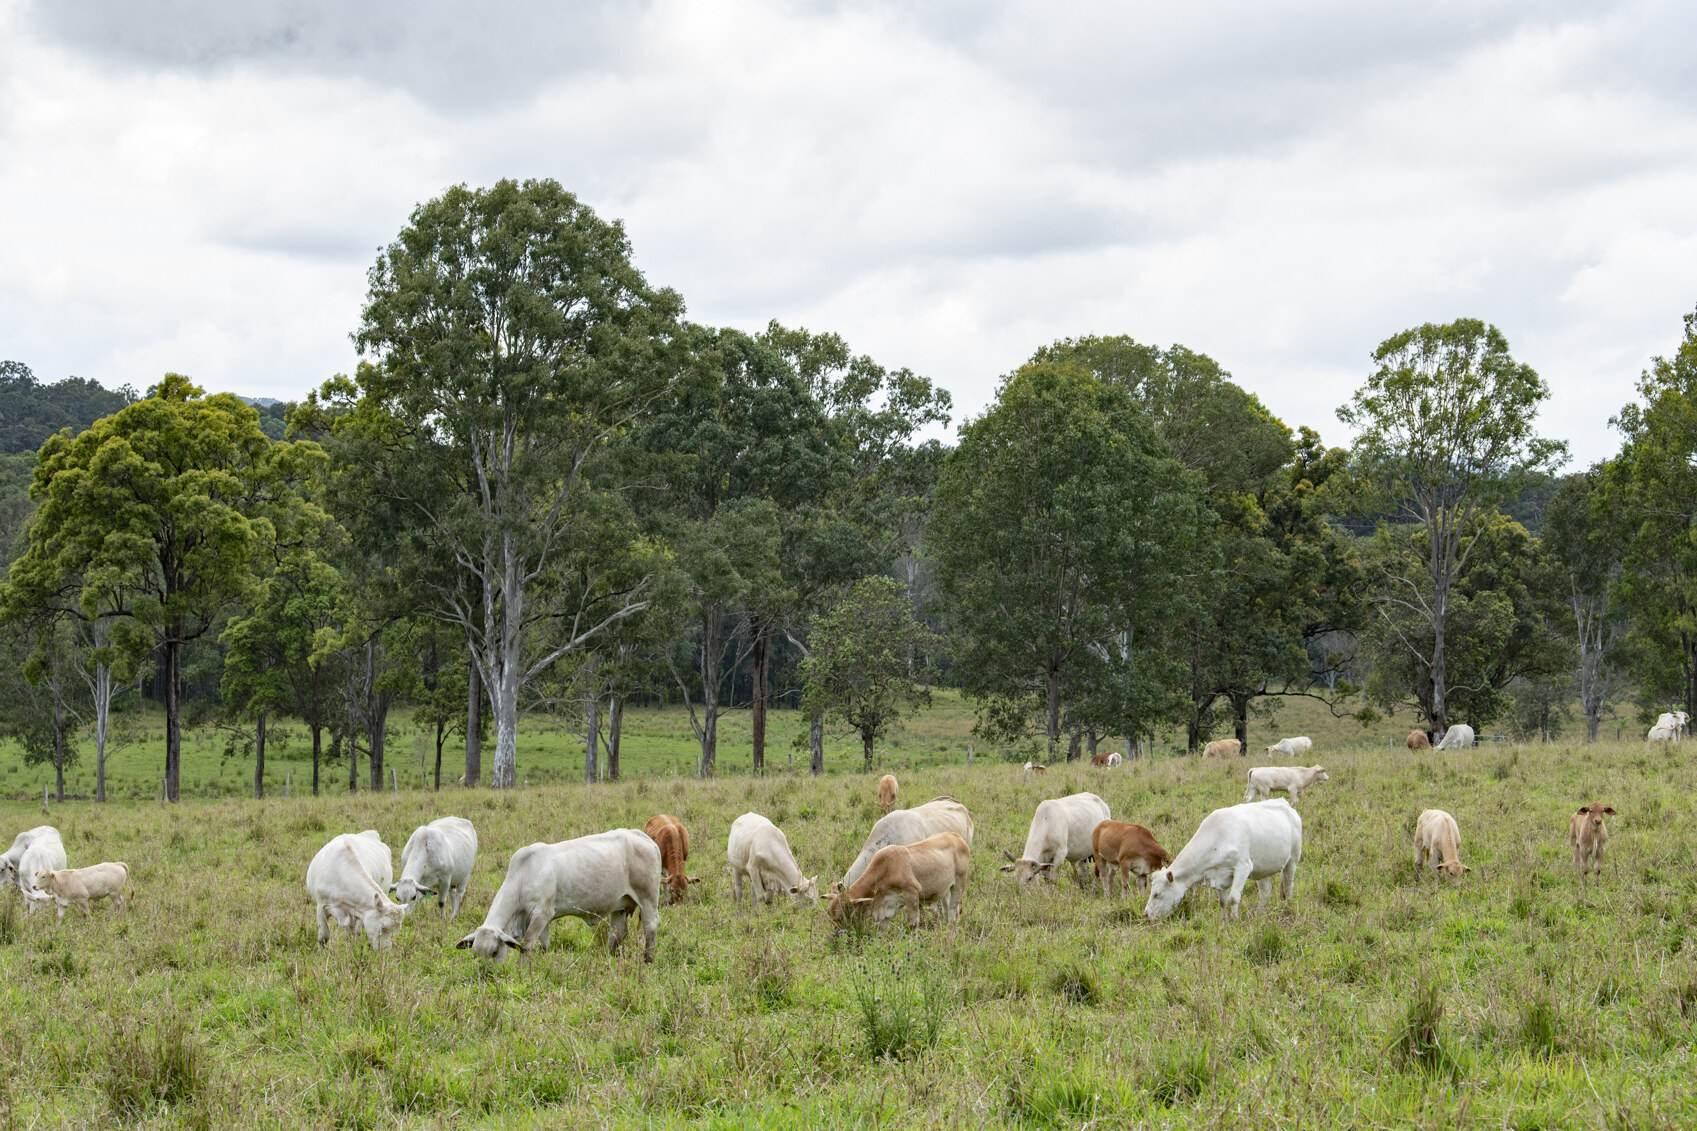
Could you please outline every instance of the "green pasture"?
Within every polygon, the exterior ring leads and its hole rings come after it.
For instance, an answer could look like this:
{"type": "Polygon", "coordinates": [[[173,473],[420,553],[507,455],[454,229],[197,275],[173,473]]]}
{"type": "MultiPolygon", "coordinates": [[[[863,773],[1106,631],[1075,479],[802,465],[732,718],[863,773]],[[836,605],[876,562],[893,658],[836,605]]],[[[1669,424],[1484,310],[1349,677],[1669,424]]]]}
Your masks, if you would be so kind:
{"type": "MultiPolygon", "coordinates": [[[[1242,800],[1244,765],[1164,757],[1109,771],[1065,766],[1029,783],[1006,761],[944,757],[919,727],[888,751],[908,803],[948,792],[977,817],[973,875],[961,924],[833,936],[820,908],[733,908],[723,870],[724,833],[740,812],[760,810],[785,828],[804,870],[828,882],[845,868],[876,816],[873,778],[856,773],[740,775],[703,783],[686,776],[687,732],[643,725],[648,772],[615,785],[546,784],[521,790],[183,801],[71,802],[51,810],[73,864],[122,858],[135,876],[134,906],[56,922],[0,892],[0,1126],[518,1127],[1688,1127],[1697,1125],[1697,890],[1691,747],[1494,745],[1470,752],[1410,755],[1370,736],[1316,752],[1332,778],[1302,799],[1307,847],[1292,902],[1260,908],[1252,889],[1240,922],[1223,922],[1209,893],[1197,892],[1164,924],[1144,923],[1140,903],[1059,886],[1020,892],[997,869],[1002,848],[1017,851],[1038,800],[1089,788],[1176,851],[1210,808],[1242,800]],[[663,910],[656,964],[644,967],[636,944],[609,958],[588,926],[562,920],[551,951],[493,968],[452,946],[481,919],[516,846],[641,822],[661,810],[679,815],[693,831],[691,902],[663,910]],[[449,812],[473,819],[483,844],[465,910],[454,924],[419,910],[386,953],[340,933],[321,951],[301,879],[310,856],[333,833],[376,827],[396,852],[414,825],[449,812]],[[1445,885],[1412,875],[1412,819],[1430,805],[1457,816],[1470,876],[1445,885]],[[1595,797],[1618,809],[1602,880],[1580,885],[1565,842],[1568,814],[1595,797]]],[[[0,803],[0,834],[41,822],[40,799],[0,803]]],[[[573,744],[564,733],[553,756],[565,774],[573,744]]],[[[724,767],[740,768],[735,739],[726,740],[724,767]]]]}

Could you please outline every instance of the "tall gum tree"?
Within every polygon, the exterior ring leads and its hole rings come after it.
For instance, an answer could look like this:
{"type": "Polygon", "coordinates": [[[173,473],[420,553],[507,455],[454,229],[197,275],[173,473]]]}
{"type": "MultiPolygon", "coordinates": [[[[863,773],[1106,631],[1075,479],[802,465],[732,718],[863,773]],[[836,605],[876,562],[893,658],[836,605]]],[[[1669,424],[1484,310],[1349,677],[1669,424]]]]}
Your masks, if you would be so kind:
{"type": "Polygon", "coordinates": [[[453,563],[453,569],[429,576],[431,613],[462,628],[496,723],[491,787],[515,785],[520,697],[527,684],[612,625],[648,607],[643,578],[621,590],[600,586],[596,577],[556,584],[580,535],[597,459],[669,386],[683,303],[674,292],[651,287],[633,265],[622,225],[603,220],[553,180],[502,181],[484,190],[457,186],[415,210],[410,222],[370,269],[368,297],[355,343],[376,362],[358,369],[359,408],[336,422],[339,428],[368,428],[380,441],[367,449],[377,498],[403,512],[417,542],[453,563]]]}
{"type": "Polygon", "coordinates": [[[43,444],[30,491],[38,506],[26,533],[27,547],[8,575],[8,606],[62,611],[111,620],[114,639],[159,656],[166,721],[164,788],[167,799],[177,801],[180,787],[182,650],[212,629],[229,609],[242,605],[257,583],[260,566],[310,507],[300,488],[322,462],[322,451],[310,442],[276,443],[264,435],[255,409],[229,393],[207,396],[185,377],[169,373],[147,397],[97,421],[81,434],[60,433],[43,444]]]}
{"type": "Polygon", "coordinates": [[[1372,355],[1376,369],[1337,416],[1358,433],[1353,451],[1357,480],[1375,506],[1418,524],[1425,532],[1423,567],[1410,571],[1403,556],[1385,556],[1370,599],[1382,628],[1396,634],[1416,658],[1430,690],[1428,714],[1438,732],[1447,730],[1452,682],[1448,659],[1452,594],[1486,525],[1482,515],[1513,494],[1526,475],[1549,472],[1565,460],[1565,445],[1536,434],[1535,417],[1549,390],[1533,368],[1515,360],[1501,331],[1474,318],[1443,324],[1426,323],[1385,339],[1372,355]],[[1422,631],[1412,634],[1401,626],[1418,624],[1422,631]]]}

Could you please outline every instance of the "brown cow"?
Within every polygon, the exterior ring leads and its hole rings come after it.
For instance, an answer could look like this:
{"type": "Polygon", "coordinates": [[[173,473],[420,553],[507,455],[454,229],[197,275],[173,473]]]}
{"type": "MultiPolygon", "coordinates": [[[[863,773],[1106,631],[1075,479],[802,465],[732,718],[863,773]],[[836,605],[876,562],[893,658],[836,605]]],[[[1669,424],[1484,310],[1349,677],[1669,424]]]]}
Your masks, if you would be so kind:
{"type": "Polygon", "coordinates": [[[1604,816],[1615,814],[1613,807],[1594,802],[1581,808],[1570,817],[1570,841],[1574,854],[1574,862],[1582,878],[1589,872],[1600,873],[1605,845],[1609,835],[1604,816]]]}
{"type": "Polygon", "coordinates": [[[1096,825],[1092,834],[1092,848],[1095,873],[1102,885],[1104,896],[1110,896],[1116,867],[1122,888],[1127,894],[1132,890],[1131,874],[1138,876],[1138,886],[1146,886],[1149,875],[1171,862],[1171,856],[1157,842],[1150,831],[1137,824],[1107,820],[1096,825]]]}
{"type": "Polygon", "coordinates": [[[878,803],[880,810],[887,813],[896,806],[898,795],[898,782],[894,775],[884,774],[878,782],[878,803]]]}
{"type": "Polygon", "coordinates": [[[919,925],[922,904],[940,905],[945,918],[958,921],[970,867],[970,849],[965,840],[953,832],[943,832],[911,844],[887,845],[877,850],[860,876],[846,888],[840,883],[835,886],[826,910],[831,921],[841,927],[849,917],[870,913],[875,926],[891,918],[895,910],[892,896],[899,896],[907,908],[910,924],[919,925]]]}
{"type": "Polygon", "coordinates": [[[1092,765],[1096,767],[1112,767],[1121,765],[1123,759],[1119,751],[1101,751],[1092,757],[1092,765]]]}
{"type": "Polygon", "coordinates": [[[1428,734],[1422,729],[1413,729],[1408,733],[1405,744],[1408,750],[1412,751],[1429,749],[1431,745],[1428,734]]]}
{"type": "Polygon", "coordinates": [[[1216,740],[1208,743],[1203,750],[1204,757],[1236,757],[1242,754],[1242,743],[1235,738],[1216,740]]]}
{"type": "Polygon", "coordinates": [[[688,886],[699,879],[685,875],[689,849],[688,829],[677,817],[666,814],[650,817],[643,830],[659,847],[661,854],[663,881],[668,903],[682,902],[687,894],[688,886]]]}

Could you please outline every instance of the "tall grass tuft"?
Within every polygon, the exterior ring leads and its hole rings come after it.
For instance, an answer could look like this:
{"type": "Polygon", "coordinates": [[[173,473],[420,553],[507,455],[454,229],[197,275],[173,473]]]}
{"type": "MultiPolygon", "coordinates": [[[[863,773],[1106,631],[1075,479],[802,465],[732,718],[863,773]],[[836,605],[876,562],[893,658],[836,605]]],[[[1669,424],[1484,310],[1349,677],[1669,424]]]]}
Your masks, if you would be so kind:
{"type": "Polygon", "coordinates": [[[947,1002],[945,987],[934,979],[927,979],[917,991],[910,991],[892,979],[879,987],[867,978],[856,985],[855,992],[865,1057],[870,1060],[905,1060],[935,1046],[941,1034],[947,1002]]]}
{"type": "Polygon", "coordinates": [[[1204,1044],[1178,1044],[1167,1046],[1149,1074],[1146,1083],[1153,1098],[1162,1105],[1170,1107],[1198,1099],[1213,1078],[1208,1046],[1204,1044]]]}
{"type": "Polygon", "coordinates": [[[1261,926],[1245,949],[1246,957],[1253,965],[1272,965],[1282,960],[1286,956],[1287,944],[1283,933],[1277,924],[1269,922],[1261,926]]]}
{"type": "Polygon", "coordinates": [[[1100,1002],[1102,995],[1095,973],[1086,966],[1075,962],[1061,968],[1052,975],[1049,984],[1051,990],[1063,999],[1074,1005],[1094,1006],[1100,1002]]]}
{"type": "Polygon", "coordinates": [[[10,945],[15,942],[17,935],[17,904],[9,898],[0,902],[0,945],[10,945]]]}
{"type": "Polygon", "coordinates": [[[1538,991],[1522,1001],[1519,1012],[1518,1043],[1528,1053],[1545,1059],[1559,1052],[1562,1038],[1560,1014],[1547,991],[1538,991]]]}
{"type": "Polygon", "coordinates": [[[1453,1069],[1453,1064],[1441,1041],[1440,1029],[1444,1014],[1444,1008],[1435,983],[1423,979],[1416,986],[1405,1013],[1403,1021],[1393,1037],[1392,1049],[1405,1065],[1431,1072],[1453,1069]]]}
{"type": "Polygon", "coordinates": [[[159,1107],[178,1108],[192,1101],[205,1083],[204,1057],[198,1042],[183,1019],[172,1016],[153,1025],[128,1024],[120,1028],[107,1048],[100,1084],[112,1113],[122,1120],[135,1121],[159,1107]]]}

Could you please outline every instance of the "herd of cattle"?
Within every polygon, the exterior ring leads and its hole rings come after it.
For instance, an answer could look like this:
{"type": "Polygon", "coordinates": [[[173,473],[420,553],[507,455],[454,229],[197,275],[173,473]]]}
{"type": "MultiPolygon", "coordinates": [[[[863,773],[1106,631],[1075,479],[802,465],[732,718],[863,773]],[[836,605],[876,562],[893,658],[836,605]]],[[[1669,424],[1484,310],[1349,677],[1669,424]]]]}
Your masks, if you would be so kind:
{"type": "MultiPolygon", "coordinates": [[[[1226,916],[1236,917],[1245,885],[1255,880],[1265,901],[1277,877],[1282,898],[1290,898],[1303,847],[1301,818],[1294,805],[1306,790],[1329,779],[1321,766],[1262,766],[1249,769],[1245,802],[1211,811],[1175,858],[1141,825],[1113,820],[1107,802],[1090,792],[1039,802],[1021,855],[1001,866],[1022,886],[1053,879],[1068,864],[1082,889],[1094,878],[1110,896],[1116,876],[1123,890],[1147,888],[1146,917],[1152,921],[1169,916],[1189,889],[1198,885],[1216,889],[1226,916]]],[[[661,902],[682,902],[695,878],[688,876],[689,832],[678,818],[662,813],[639,829],[618,829],[555,843],[533,843],[514,852],[483,923],[456,944],[490,960],[547,947],[551,922],[565,916],[609,924],[608,949],[618,951],[634,913],[642,926],[644,962],[653,960],[661,902]]],[[[305,889],[315,905],[318,942],[328,944],[331,922],[351,932],[362,929],[374,948],[387,948],[410,910],[432,896],[448,920],[458,916],[479,848],[472,822],[450,815],[415,829],[401,851],[401,877],[395,881],[390,850],[376,830],[336,835],[317,852],[307,867],[305,889]]],[[[945,795],[910,809],[897,809],[898,782],[889,774],[878,782],[880,816],[844,877],[827,891],[826,915],[839,929],[861,919],[880,925],[902,909],[915,926],[928,906],[950,921],[959,919],[969,874],[974,823],[965,805],[945,795]]],[[[29,911],[55,902],[60,919],[71,905],[88,913],[92,900],[112,898],[121,910],[128,892],[129,868],[117,861],[70,869],[59,832],[45,825],[20,833],[0,859],[0,887],[16,885],[29,911]]],[[[819,902],[818,876],[803,876],[783,831],[763,814],[738,816],[728,832],[726,854],[735,902],[770,903],[782,892],[802,906],[819,902]]],[[[1460,860],[1460,831],[1452,814],[1431,808],[1417,818],[1414,839],[1415,868],[1458,878],[1469,869],[1460,860]]],[[[1569,840],[1580,876],[1600,870],[1612,807],[1592,802],[1570,816],[1569,840]]],[[[1687,723],[1683,711],[1659,719],[1650,740],[1679,740],[1687,723]]],[[[1458,723],[1444,735],[1438,750],[1473,745],[1473,729],[1458,723]]],[[[1300,736],[1269,746],[1269,754],[1302,755],[1312,750],[1311,740],[1300,736]]],[[[1236,739],[1210,744],[1208,754],[1238,753],[1236,739]]],[[[1425,746],[1426,732],[1413,731],[1409,747],[1425,746]]],[[[1046,767],[1027,762],[1026,778],[1046,767]]]]}

